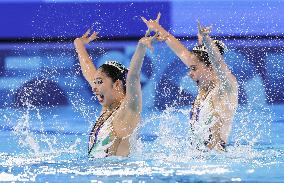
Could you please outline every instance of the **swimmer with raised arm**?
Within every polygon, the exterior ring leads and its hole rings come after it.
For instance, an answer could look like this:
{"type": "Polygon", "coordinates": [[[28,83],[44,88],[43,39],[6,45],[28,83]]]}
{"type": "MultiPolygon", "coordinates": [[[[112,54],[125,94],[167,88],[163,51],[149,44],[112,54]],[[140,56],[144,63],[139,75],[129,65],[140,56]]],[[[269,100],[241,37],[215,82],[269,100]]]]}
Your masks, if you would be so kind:
{"type": "Polygon", "coordinates": [[[114,155],[117,156],[128,156],[130,149],[129,137],[138,125],[142,108],[142,103],[140,79],[140,74],[143,61],[147,47],[151,49],[153,48],[151,44],[155,37],[144,37],[139,40],[136,50],[131,60],[129,70],[121,64],[115,61],[108,61],[98,68],[95,67],[85,47],[85,46],[98,37],[96,32],[89,36],[91,30],[88,30],[83,36],[74,40],[74,44],[78,55],[82,72],[85,78],[88,82],[102,107],[100,115],[93,127],[90,134],[89,139],[88,153],[89,157],[97,158],[101,158],[114,155]]]}
{"type": "Polygon", "coordinates": [[[196,148],[202,150],[214,149],[220,151],[224,151],[231,131],[233,118],[238,105],[238,85],[235,76],[233,75],[224,61],[223,54],[225,50],[225,46],[221,41],[213,40],[209,35],[212,27],[201,27],[198,21],[199,45],[195,46],[191,52],[183,46],[183,44],[167,31],[155,20],[146,20],[143,16],[142,18],[150,31],[154,31],[158,36],[158,40],[164,41],[189,69],[189,76],[198,84],[198,94],[192,106],[190,114],[191,137],[192,141],[196,148]]]}

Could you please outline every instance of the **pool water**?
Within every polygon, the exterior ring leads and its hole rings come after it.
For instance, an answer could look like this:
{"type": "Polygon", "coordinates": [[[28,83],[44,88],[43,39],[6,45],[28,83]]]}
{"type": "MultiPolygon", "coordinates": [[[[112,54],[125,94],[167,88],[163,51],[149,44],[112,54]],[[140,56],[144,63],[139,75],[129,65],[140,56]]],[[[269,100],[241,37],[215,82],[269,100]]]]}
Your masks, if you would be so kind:
{"type": "MultiPolygon", "coordinates": [[[[235,119],[227,153],[220,153],[212,151],[204,153],[191,149],[187,143],[188,119],[188,108],[179,109],[170,108],[162,112],[160,111],[149,110],[142,115],[141,127],[137,130],[138,138],[129,158],[113,157],[102,159],[91,159],[86,156],[88,133],[93,121],[88,119],[72,106],[51,108],[8,109],[1,109],[2,116],[1,125],[0,165],[1,169],[0,176],[0,181],[11,181],[62,182],[172,182],[275,182],[284,182],[284,156],[284,123],[283,104],[258,108],[252,108],[248,106],[240,106],[235,119]]],[[[94,121],[97,114],[93,113],[94,121]]]]}

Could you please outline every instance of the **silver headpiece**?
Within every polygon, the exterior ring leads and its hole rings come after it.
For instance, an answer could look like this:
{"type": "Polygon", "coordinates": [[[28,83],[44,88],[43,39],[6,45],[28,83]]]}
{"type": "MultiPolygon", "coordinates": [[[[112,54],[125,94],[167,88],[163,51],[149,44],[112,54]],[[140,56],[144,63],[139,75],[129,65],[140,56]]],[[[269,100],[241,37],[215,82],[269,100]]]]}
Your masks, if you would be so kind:
{"type": "Polygon", "coordinates": [[[108,61],[103,64],[114,66],[112,67],[115,67],[122,73],[127,70],[128,70],[124,65],[115,61],[108,61]]]}
{"type": "MultiPolygon", "coordinates": [[[[193,47],[193,51],[199,51],[208,53],[208,51],[205,45],[203,44],[201,45],[197,45],[193,47]]],[[[214,44],[217,45],[218,45],[223,48],[224,52],[226,52],[228,50],[227,47],[222,41],[218,40],[213,40],[214,44]]]]}
{"type": "Polygon", "coordinates": [[[197,45],[193,47],[192,51],[197,51],[204,52],[208,53],[208,51],[204,44],[200,45],[197,45]]]}

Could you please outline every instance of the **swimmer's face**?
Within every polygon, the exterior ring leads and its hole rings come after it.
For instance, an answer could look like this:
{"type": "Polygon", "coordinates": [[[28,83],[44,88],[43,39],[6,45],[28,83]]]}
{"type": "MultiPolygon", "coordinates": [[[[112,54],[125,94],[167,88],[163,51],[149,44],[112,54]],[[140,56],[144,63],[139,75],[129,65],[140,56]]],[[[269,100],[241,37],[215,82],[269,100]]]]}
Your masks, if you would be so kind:
{"type": "Polygon", "coordinates": [[[203,62],[199,61],[198,57],[194,56],[193,56],[191,60],[192,61],[189,66],[188,64],[189,69],[189,73],[188,73],[191,78],[198,84],[202,83],[200,82],[205,82],[209,80],[212,80],[214,74],[212,69],[211,66],[207,67],[203,62]]]}
{"type": "Polygon", "coordinates": [[[114,84],[111,78],[106,75],[105,73],[100,70],[98,70],[94,76],[94,80],[92,86],[92,90],[93,92],[96,96],[99,102],[102,106],[107,107],[111,105],[114,101],[115,92],[116,92],[114,88],[114,84]]]}

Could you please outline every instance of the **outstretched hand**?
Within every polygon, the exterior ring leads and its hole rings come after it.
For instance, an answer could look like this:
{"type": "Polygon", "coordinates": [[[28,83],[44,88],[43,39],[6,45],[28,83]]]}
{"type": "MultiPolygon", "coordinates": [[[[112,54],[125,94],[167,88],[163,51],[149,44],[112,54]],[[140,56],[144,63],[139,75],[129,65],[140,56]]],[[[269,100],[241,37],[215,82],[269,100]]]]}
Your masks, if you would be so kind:
{"type": "Polygon", "coordinates": [[[157,32],[160,25],[159,26],[159,22],[161,15],[160,11],[157,16],[156,20],[151,20],[153,19],[147,20],[146,18],[142,17],[141,18],[146,25],[147,25],[148,29],[145,34],[145,37],[150,35],[151,31],[157,32]]]}
{"type": "MultiPolygon", "coordinates": [[[[198,37],[201,37],[202,39],[202,37],[207,35],[211,33],[212,29],[212,25],[210,26],[202,26],[201,27],[200,22],[198,19],[198,37]]],[[[201,41],[202,43],[202,40],[201,41]]]]}
{"type": "Polygon", "coordinates": [[[168,35],[164,36],[166,35],[163,36],[159,34],[159,30],[161,30],[161,25],[160,27],[159,22],[161,15],[161,13],[159,12],[156,19],[155,20],[149,19],[151,20],[147,20],[143,17],[141,17],[141,18],[146,25],[147,25],[148,29],[145,34],[145,37],[149,36],[152,30],[153,31],[155,32],[155,36],[154,34],[153,39],[157,40],[158,41],[165,41],[167,39],[168,35]]]}
{"type": "Polygon", "coordinates": [[[88,29],[86,33],[80,38],[84,44],[87,44],[92,41],[98,38],[98,33],[94,31],[90,36],[91,29],[88,29]]]}
{"type": "Polygon", "coordinates": [[[198,28],[197,26],[198,30],[197,36],[198,40],[198,45],[202,45],[203,41],[203,37],[200,32],[200,23],[198,19],[198,28]]]}

